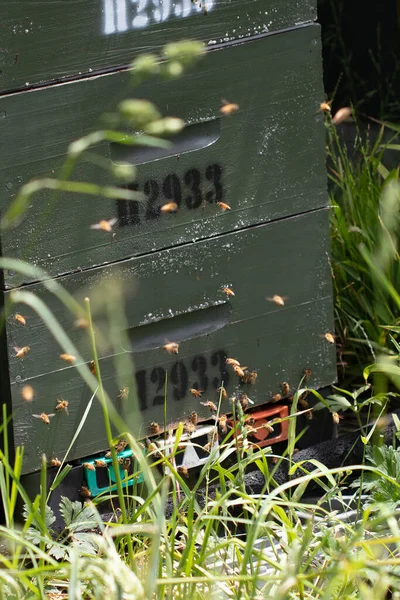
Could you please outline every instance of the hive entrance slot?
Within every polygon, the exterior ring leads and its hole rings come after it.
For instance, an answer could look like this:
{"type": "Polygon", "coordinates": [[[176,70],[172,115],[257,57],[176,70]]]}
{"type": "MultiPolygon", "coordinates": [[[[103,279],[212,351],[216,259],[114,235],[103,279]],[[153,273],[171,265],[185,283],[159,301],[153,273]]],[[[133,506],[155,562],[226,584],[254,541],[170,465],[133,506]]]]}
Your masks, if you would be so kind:
{"type": "Polygon", "coordinates": [[[132,146],[114,142],[110,143],[110,154],[111,160],[115,163],[125,162],[134,165],[139,165],[144,164],[165,158],[176,156],[203,149],[213,144],[219,139],[221,131],[220,119],[215,119],[210,121],[186,126],[182,132],[167,139],[171,140],[171,146],[167,148],[148,147],[132,146]]]}
{"type": "Polygon", "coordinates": [[[219,305],[213,306],[179,315],[136,327],[128,330],[128,335],[132,345],[132,352],[141,352],[155,349],[163,346],[169,342],[179,342],[212,333],[222,328],[230,322],[231,318],[231,309],[229,303],[224,303],[219,305]]]}

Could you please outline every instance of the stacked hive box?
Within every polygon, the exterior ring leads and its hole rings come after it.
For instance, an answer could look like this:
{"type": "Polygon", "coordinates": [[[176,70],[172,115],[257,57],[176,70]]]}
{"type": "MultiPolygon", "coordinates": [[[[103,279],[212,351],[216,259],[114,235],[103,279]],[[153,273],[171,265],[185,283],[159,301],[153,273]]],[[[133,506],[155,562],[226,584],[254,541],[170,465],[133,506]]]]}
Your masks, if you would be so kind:
{"type": "MultiPolygon", "coordinates": [[[[0,171],[0,209],[3,214],[22,183],[34,178],[57,174],[69,143],[96,128],[100,114],[112,111],[130,92],[130,75],[125,66],[140,52],[158,50],[166,43],[184,38],[202,39],[210,47],[206,57],[182,79],[171,81],[152,80],[134,92],[155,102],[162,113],[181,117],[188,124],[171,151],[160,158],[159,150],[135,149],[104,143],[96,149],[97,155],[109,161],[125,160],[139,167],[135,187],[145,195],[144,203],[70,194],[59,195],[56,205],[45,190],[33,197],[24,219],[16,228],[2,232],[2,255],[22,258],[40,267],[78,298],[90,297],[96,305],[98,285],[111,292],[117,282],[124,286],[128,347],[117,349],[103,341],[100,345],[100,362],[106,390],[116,401],[125,376],[129,388],[130,372],[115,377],[115,361],[119,354],[133,358],[140,408],[137,433],[144,436],[151,421],[163,421],[165,376],[168,372],[167,421],[176,422],[195,410],[203,419],[211,413],[189,391],[190,387],[204,390],[203,397],[215,401],[221,380],[230,392],[241,386],[234,372],[226,368],[225,357],[233,356],[259,374],[249,394],[256,404],[265,404],[285,380],[296,386],[305,368],[313,369],[313,386],[320,387],[335,381],[335,349],[324,340],[324,333],[332,330],[332,295],[328,257],[329,245],[323,122],[318,109],[323,97],[319,27],[312,23],[316,12],[308,0],[207,0],[204,8],[188,0],[142,0],[95,0],[53,3],[24,1],[3,3],[0,13],[3,31],[0,53],[0,133],[3,144],[0,171]],[[92,223],[116,217],[115,236],[90,229],[92,223]],[[236,113],[224,119],[219,110],[223,97],[240,105],[236,113]],[[177,214],[161,214],[160,207],[171,199],[181,204],[177,214]],[[180,342],[179,354],[170,356],[162,348],[167,340],[180,342]],[[283,308],[265,299],[275,294],[288,298],[283,308]],[[237,295],[228,297],[220,291],[223,286],[230,286],[237,295]],[[230,205],[231,211],[220,211],[219,200],[230,205]]],[[[24,474],[39,469],[41,454],[63,457],[91,396],[75,368],[60,361],[60,347],[32,309],[22,306],[15,307],[27,319],[25,328],[9,317],[2,340],[2,389],[13,413],[14,444],[25,446],[24,474]],[[48,428],[31,413],[53,413],[57,397],[68,399],[70,415],[58,412],[48,428]],[[35,390],[35,404],[23,403],[20,388],[29,383],[35,390]],[[15,356],[14,347],[31,347],[23,362],[15,356]]],[[[21,284],[42,299],[55,314],[87,363],[93,358],[85,332],[73,328],[73,319],[41,281],[32,281],[16,272],[4,271],[4,297],[21,284]]],[[[69,457],[79,459],[104,450],[107,444],[100,408],[94,405],[69,457]]],[[[109,175],[90,162],[80,162],[73,178],[110,185],[109,175]]],[[[120,409],[128,420],[136,409],[128,396],[120,409]]]]}

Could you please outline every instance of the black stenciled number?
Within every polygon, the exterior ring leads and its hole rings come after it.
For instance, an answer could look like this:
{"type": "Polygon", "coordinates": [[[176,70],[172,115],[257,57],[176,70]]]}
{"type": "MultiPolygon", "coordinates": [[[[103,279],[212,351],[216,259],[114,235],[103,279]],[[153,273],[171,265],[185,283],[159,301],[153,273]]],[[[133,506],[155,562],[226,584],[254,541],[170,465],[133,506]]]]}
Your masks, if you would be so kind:
{"type": "MultiPolygon", "coordinates": [[[[157,393],[164,388],[166,375],[164,368],[160,367],[156,367],[152,370],[150,378],[152,382],[158,384],[156,391],[157,393]]],[[[158,405],[164,405],[164,394],[160,395],[156,395],[153,400],[153,406],[158,405]]]]}
{"type": "MultiPolygon", "coordinates": [[[[139,203],[136,201],[132,201],[128,200],[118,199],[117,202],[117,212],[118,222],[120,226],[136,225],[140,223],[139,210],[139,203]]],[[[123,187],[126,189],[134,191],[138,191],[138,184],[135,182],[123,187]]]]}
{"type": "Polygon", "coordinates": [[[182,361],[178,361],[178,362],[174,364],[171,370],[171,381],[174,386],[173,391],[173,395],[175,400],[179,400],[183,399],[187,395],[188,387],[188,375],[186,367],[182,361]]]}
{"type": "Polygon", "coordinates": [[[229,373],[227,369],[226,361],[227,353],[223,350],[219,350],[213,354],[211,358],[211,365],[219,367],[220,374],[220,378],[214,378],[213,383],[214,387],[218,388],[223,381],[224,387],[227,387],[229,380],[229,373]]]}
{"type": "Polygon", "coordinates": [[[175,174],[169,174],[165,179],[163,183],[163,194],[166,199],[175,202],[179,206],[181,202],[182,194],[181,189],[181,185],[178,176],[175,174]]]}
{"type": "Polygon", "coordinates": [[[217,164],[212,164],[214,165],[209,165],[206,169],[206,176],[207,180],[213,183],[215,190],[208,191],[206,194],[206,198],[207,202],[220,202],[223,198],[223,187],[221,181],[223,170],[221,166],[217,164]]]}
{"type": "Polygon", "coordinates": [[[160,206],[155,206],[159,196],[159,187],[158,183],[154,180],[147,180],[144,185],[144,194],[148,197],[147,208],[145,215],[146,220],[151,220],[157,218],[160,214],[160,206]]]}
{"type": "Polygon", "coordinates": [[[146,375],[146,370],[142,370],[135,373],[137,389],[139,400],[140,410],[143,411],[148,408],[147,401],[147,396],[146,375]]]}
{"type": "Polygon", "coordinates": [[[206,392],[208,385],[208,378],[206,375],[207,365],[207,361],[204,356],[200,355],[194,358],[192,362],[191,367],[194,372],[198,373],[199,381],[194,384],[194,387],[199,390],[206,392]]]}
{"type": "Polygon", "coordinates": [[[203,198],[201,188],[200,189],[201,181],[201,174],[199,170],[195,169],[191,169],[184,175],[184,181],[186,185],[190,186],[192,194],[185,197],[185,203],[189,209],[194,209],[199,207],[202,203],[203,198]]]}

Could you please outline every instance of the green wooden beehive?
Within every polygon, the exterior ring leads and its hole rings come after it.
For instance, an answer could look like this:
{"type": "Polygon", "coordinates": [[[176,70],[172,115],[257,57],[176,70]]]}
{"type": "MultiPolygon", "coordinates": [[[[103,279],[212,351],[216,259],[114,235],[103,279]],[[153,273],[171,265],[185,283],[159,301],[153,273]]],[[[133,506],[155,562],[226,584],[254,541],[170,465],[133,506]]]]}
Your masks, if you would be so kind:
{"type": "MultiPolygon", "coordinates": [[[[323,123],[318,108],[323,98],[319,28],[312,23],[315,12],[309,1],[278,0],[210,0],[200,8],[189,0],[135,3],[118,0],[55,3],[49,13],[48,2],[18,2],[5,2],[1,8],[4,48],[0,53],[0,133],[4,149],[0,169],[0,212],[5,212],[22,182],[58,172],[69,143],[97,126],[100,114],[111,111],[129,92],[128,62],[142,50],[151,51],[182,37],[200,38],[210,46],[206,57],[182,79],[173,82],[153,80],[140,87],[136,94],[155,102],[162,113],[182,117],[187,125],[171,150],[131,148],[105,143],[96,148],[97,155],[109,161],[125,161],[138,166],[138,176],[131,186],[145,194],[144,203],[62,194],[55,205],[45,190],[34,196],[23,221],[14,229],[2,232],[2,255],[22,258],[45,270],[79,300],[92,299],[99,330],[100,364],[106,390],[137,435],[144,437],[151,422],[163,420],[165,378],[168,373],[167,420],[173,424],[196,411],[203,420],[211,414],[188,390],[203,389],[203,397],[214,401],[222,380],[229,393],[247,386],[226,366],[226,356],[233,356],[258,374],[250,394],[255,406],[267,403],[283,381],[298,383],[305,368],[313,370],[313,386],[322,387],[335,380],[335,351],[323,336],[333,327],[323,123]],[[107,294],[117,288],[122,290],[125,314],[124,337],[129,344],[116,349],[107,314],[107,294]],[[131,386],[136,379],[140,416],[129,397],[121,403],[120,385],[131,386]],[[90,229],[92,223],[117,217],[114,236],[90,229]],[[221,97],[236,102],[240,110],[225,119],[220,113],[221,97]],[[180,205],[177,214],[161,214],[160,207],[171,199],[180,205]],[[163,348],[168,340],[180,343],[179,355],[168,355],[163,348]],[[288,299],[283,307],[267,301],[276,294],[288,299]],[[116,379],[116,360],[129,357],[116,379]],[[221,291],[225,285],[236,291],[231,298],[221,291]],[[232,210],[222,212],[217,202],[227,203],[232,210]]],[[[10,316],[3,335],[3,391],[13,413],[14,444],[25,446],[24,474],[39,469],[41,454],[63,457],[91,396],[75,367],[60,361],[60,347],[38,316],[23,304],[14,308],[27,319],[24,328],[10,316]],[[52,413],[59,397],[68,398],[70,415],[58,412],[47,427],[32,413],[52,413]],[[36,390],[33,404],[22,401],[21,388],[28,383],[36,390]],[[31,347],[23,361],[17,357],[13,347],[31,347]]],[[[42,281],[35,281],[16,272],[4,271],[3,294],[5,299],[21,285],[46,303],[74,342],[84,363],[93,357],[86,333],[73,327],[73,319],[42,281]]],[[[100,407],[94,405],[69,457],[77,460],[107,449],[100,407]]],[[[75,172],[76,179],[109,184],[108,176],[89,162],[81,162],[75,172]]]]}

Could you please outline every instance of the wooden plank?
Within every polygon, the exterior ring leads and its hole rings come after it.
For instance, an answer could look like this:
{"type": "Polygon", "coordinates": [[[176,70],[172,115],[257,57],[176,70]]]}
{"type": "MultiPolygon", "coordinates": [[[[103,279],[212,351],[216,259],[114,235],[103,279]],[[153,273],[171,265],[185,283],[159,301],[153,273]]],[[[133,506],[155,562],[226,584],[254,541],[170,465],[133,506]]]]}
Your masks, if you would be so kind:
{"type": "Polygon", "coordinates": [[[316,1],[305,0],[204,0],[208,10],[206,15],[200,6],[201,2],[161,0],[72,0],[50,3],[46,0],[3,0],[0,6],[0,26],[2,43],[0,49],[0,91],[12,90],[48,81],[94,72],[129,63],[135,56],[143,52],[158,51],[167,43],[185,38],[200,39],[211,46],[312,21],[316,18],[316,1]]]}
{"type": "MultiPolygon", "coordinates": [[[[326,205],[326,175],[324,153],[324,126],[318,108],[323,96],[318,26],[312,25],[210,53],[195,70],[179,81],[154,81],[139,89],[140,96],[154,100],[162,112],[182,117],[188,125],[178,155],[140,165],[138,169],[138,188],[147,192],[145,203],[125,203],[73,194],[63,194],[55,204],[44,190],[33,199],[24,221],[15,229],[3,232],[2,249],[4,255],[21,257],[43,268],[52,276],[113,261],[299,213],[326,205]],[[178,184],[182,207],[176,215],[162,215],[159,207],[174,197],[173,182],[178,184]],[[90,224],[114,217],[118,218],[115,236],[90,229],[90,224]],[[220,118],[221,97],[239,103],[240,111],[228,117],[220,118]],[[232,207],[231,211],[223,212],[215,203],[220,199],[232,207]]],[[[3,158],[0,173],[0,209],[3,214],[21,183],[35,177],[57,173],[69,143],[98,125],[98,115],[111,110],[129,93],[129,74],[120,73],[14,95],[0,99],[0,136],[8,152],[3,158]]],[[[107,184],[113,183],[110,172],[83,161],[76,169],[76,179],[107,184]]],[[[115,150],[106,143],[96,149],[105,160],[116,159],[115,150]]],[[[19,274],[5,273],[6,286],[13,287],[25,281],[19,274]]],[[[149,156],[125,156],[133,162],[146,162],[149,156]]]]}
{"type": "MultiPolygon", "coordinates": [[[[203,400],[217,401],[216,389],[223,379],[229,393],[244,389],[256,404],[264,403],[279,390],[283,380],[297,387],[305,367],[313,370],[312,386],[321,387],[335,380],[335,349],[322,336],[333,329],[333,316],[331,278],[328,260],[329,237],[327,209],[322,210],[167,250],[61,278],[63,285],[79,299],[90,297],[96,315],[101,369],[105,387],[128,423],[133,425],[138,436],[144,436],[151,421],[163,422],[163,390],[166,371],[168,376],[167,410],[168,422],[176,422],[196,410],[203,419],[211,414],[188,390],[192,387],[204,390],[203,400]],[[107,295],[121,284],[125,291],[125,310],[131,346],[115,353],[110,346],[110,326],[106,323],[107,295]],[[224,362],[226,356],[231,356],[258,373],[256,385],[243,385],[224,362]],[[134,405],[132,396],[118,402],[119,389],[125,385],[132,389],[131,376],[135,371],[139,390],[140,408],[134,405]],[[122,357],[130,357],[129,368],[118,385],[115,376],[115,364],[122,357]],[[179,355],[169,356],[162,347],[167,341],[180,342],[179,355]],[[289,297],[283,308],[265,299],[276,294],[289,297]],[[228,298],[220,291],[223,285],[231,286],[236,295],[228,298]]],[[[27,317],[27,324],[24,328],[10,318],[7,325],[15,444],[24,444],[27,454],[23,472],[38,469],[41,454],[63,456],[91,395],[73,367],[68,367],[59,357],[60,349],[39,318],[23,305],[15,309],[27,317]],[[69,401],[70,415],[56,414],[49,427],[31,416],[42,412],[54,413],[56,399],[62,396],[69,401]],[[28,383],[34,387],[37,397],[32,404],[23,403],[20,394],[21,386],[28,383]],[[23,361],[15,357],[14,346],[28,346],[32,349],[23,361]]],[[[69,334],[86,362],[92,358],[86,332],[72,329],[72,318],[54,297],[39,283],[27,287],[43,299],[69,334]]],[[[106,445],[100,407],[96,403],[71,455],[76,458],[102,450],[106,445]]],[[[221,410],[230,410],[227,401],[221,410]]]]}

